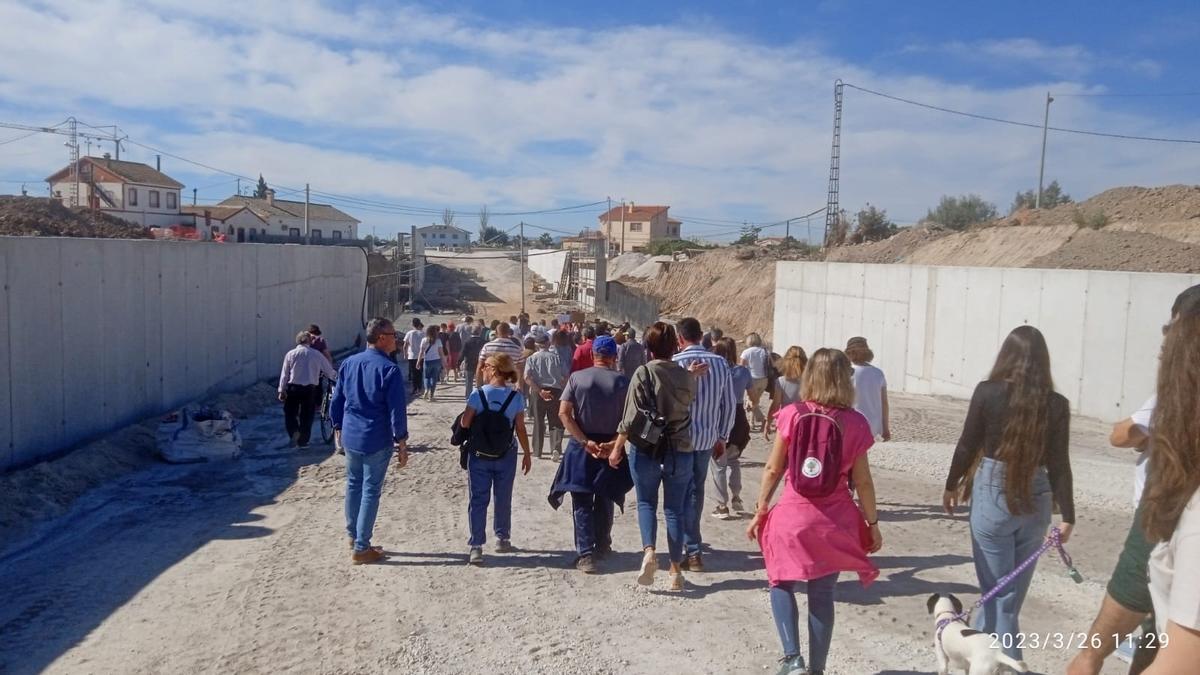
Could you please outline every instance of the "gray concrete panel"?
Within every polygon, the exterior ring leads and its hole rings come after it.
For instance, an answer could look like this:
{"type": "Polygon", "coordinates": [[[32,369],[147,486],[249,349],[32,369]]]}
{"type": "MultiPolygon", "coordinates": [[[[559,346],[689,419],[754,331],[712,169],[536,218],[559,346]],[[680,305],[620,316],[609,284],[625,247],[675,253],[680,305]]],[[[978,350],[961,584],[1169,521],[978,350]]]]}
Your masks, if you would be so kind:
{"type": "Polygon", "coordinates": [[[120,307],[106,307],[103,301],[103,253],[100,240],[85,239],[62,246],[61,278],[63,286],[62,304],[64,356],[62,391],[65,423],[62,442],[69,445],[81,442],[106,425],[108,403],[103,389],[104,383],[105,361],[110,358],[108,352],[119,346],[101,343],[106,315],[119,314],[120,307]]]}
{"type": "Polygon", "coordinates": [[[1087,384],[1080,390],[1078,409],[1085,414],[1105,420],[1118,420],[1134,410],[1123,410],[1124,368],[1131,276],[1123,273],[1089,272],[1087,276],[1087,288],[1084,303],[1085,320],[1081,328],[1081,373],[1087,384]]]}
{"type": "Polygon", "coordinates": [[[11,463],[28,463],[64,447],[63,368],[68,357],[65,351],[63,316],[61,255],[62,239],[31,237],[27,238],[6,238],[9,318],[9,351],[12,398],[11,408],[14,449],[10,459],[11,463]]]}
{"type": "Polygon", "coordinates": [[[14,451],[13,432],[12,380],[9,354],[10,334],[9,322],[10,318],[8,297],[9,293],[7,262],[10,249],[6,238],[0,238],[0,347],[5,353],[0,359],[0,468],[10,465],[14,451]]]}

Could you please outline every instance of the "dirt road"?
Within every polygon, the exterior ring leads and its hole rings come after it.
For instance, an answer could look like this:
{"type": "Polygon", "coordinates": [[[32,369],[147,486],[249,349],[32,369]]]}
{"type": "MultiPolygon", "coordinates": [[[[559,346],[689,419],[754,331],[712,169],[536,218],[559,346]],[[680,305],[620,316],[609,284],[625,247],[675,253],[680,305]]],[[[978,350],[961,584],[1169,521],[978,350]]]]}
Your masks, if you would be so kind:
{"type": "MultiPolygon", "coordinates": [[[[282,415],[277,406],[243,423],[249,453],[239,461],[211,465],[155,466],[95,489],[65,514],[0,553],[0,672],[241,672],[548,673],[773,672],[778,654],[760,555],[743,534],[746,521],[704,522],[710,572],[689,575],[686,593],[666,593],[664,574],[650,592],[635,586],[639,542],[633,509],[617,515],[614,537],[618,554],[593,577],[574,572],[570,513],[550,509],[545,498],[556,464],[537,460],[530,476],[517,478],[513,541],[521,550],[511,555],[490,554],[484,569],[466,566],[466,481],[446,440],[448,425],[461,406],[448,392],[445,402],[414,402],[410,409],[414,456],[406,469],[389,473],[375,537],[393,555],[386,566],[349,566],[342,517],[343,459],[322,448],[299,452],[278,448],[282,415]]],[[[964,409],[962,402],[895,395],[897,441],[873,449],[886,547],[876,558],[882,578],[867,590],[846,575],[841,581],[830,673],[926,673],[934,670],[924,598],[931,592],[954,592],[971,601],[976,596],[965,517],[945,517],[934,507],[964,409]]],[[[1095,610],[1131,514],[1123,499],[1132,474],[1129,458],[1105,446],[1099,423],[1075,420],[1073,448],[1080,521],[1070,547],[1087,581],[1075,586],[1055,559],[1042,560],[1022,619],[1028,632],[1083,631],[1095,610]]],[[[746,500],[752,502],[766,448],[759,441],[746,453],[746,500]]],[[[1060,672],[1068,653],[1030,649],[1025,658],[1040,672],[1060,672]]],[[[1123,672],[1114,661],[1107,672],[1123,672]]]]}
{"type": "MultiPolygon", "coordinates": [[[[479,286],[487,291],[488,297],[482,300],[473,300],[477,316],[493,319],[507,320],[509,316],[518,314],[522,309],[522,289],[521,264],[516,260],[505,257],[516,253],[511,251],[485,249],[467,253],[429,252],[429,261],[448,268],[473,271],[477,276],[479,286]]],[[[526,297],[526,309],[534,320],[547,317],[537,316],[537,306],[530,300],[531,294],[526,297]]],[[[533,273],[526,270],[527,289],[532,286],[534,277],[533,273]]]]}

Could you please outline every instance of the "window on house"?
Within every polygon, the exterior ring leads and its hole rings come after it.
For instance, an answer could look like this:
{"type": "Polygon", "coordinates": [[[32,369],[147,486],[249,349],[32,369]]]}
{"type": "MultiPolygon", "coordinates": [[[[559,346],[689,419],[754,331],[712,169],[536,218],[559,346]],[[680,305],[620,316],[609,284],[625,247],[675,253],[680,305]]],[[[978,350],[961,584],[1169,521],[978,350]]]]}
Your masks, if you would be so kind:
{"type": "Polygon", "coordinates": [[[311,229],[311,239],[315,241],[320,241],[322,238],[322,231],[319,229],[311,229]]]}
{"type": "Polygon", "coordinates": [[[149,194],[149,208],[160,208],[160,195],[159,191],[155,190],[150,190],[148,194],[149,194]]]}
{"type": "Polygon", "coordinates": [[[128,193],[128,203],[130,206],[134,206],[138,205],[138,196],[136,188],[129,188],[128,193]]]}
{"type": "Polygon", "coordinates": [[[166,208],[173,210],[178,208],[178,198],[176,193],[172,192],[168,192],[166,195],[166,208]]]}
{"type": "Polygon", "coordinates": [[[332,237],[334,240],[338,240],[342,239],[342,232],[338,230],[334,230],[332,233],[332,237]]]}
{"type": "Polygon", "coordinates": [[[252,238],[256,236],[257,234],[257,229],[255,228],[250,228],[249,233],[250,237],[252,238]]]}
{"type": "Polygon", "coordinates": [[[298,239],[300,236],[300,228],[290,228],[288,231],[290,237],[298,239]]]}
{"type": "Polygon", "coordinates": [[[641,232],[643,223],[639,222],[630,222],[629,225],[629,232],[641,232]]]}
{"type": "Polygon", "coordinates": [[[438,239],[444,239],[442,240],[446,239],[446,234],[444,233],[439,233],[438,239]]]}

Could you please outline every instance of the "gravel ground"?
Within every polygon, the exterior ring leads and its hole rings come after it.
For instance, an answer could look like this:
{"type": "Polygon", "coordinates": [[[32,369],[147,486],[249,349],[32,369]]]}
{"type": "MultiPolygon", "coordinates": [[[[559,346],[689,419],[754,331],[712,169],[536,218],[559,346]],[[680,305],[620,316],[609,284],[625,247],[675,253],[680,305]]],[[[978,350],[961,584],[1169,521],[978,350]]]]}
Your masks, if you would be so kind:
{"type": "MultiPolygon", "coordinates": [[[[186,466],[157,465],[106,483],[5,549],[0,580],[0,672],[239,672],[550,673],[773,672],[779,649],[770,614],[760,554],[744,535],[745,521],[704,521],[709,572],[689,574],[685,593],[666,593],[664,574],[650,591],[635,586],[638,542],[635,513],[618,514],[613,534],[618,552],[594,577],[572,570],[570,513],[548,508],[545,498],[556,464],[539,459],[529,477],[518,477],[514,500],[514,555],[491,554],[479,569],[466,566],[466,482],[455,451],[446,445],[447,428],[462,404],[452,400],[411,404],[412,458],[409,467],[389,472],[375,537],[393,555],[387,566],[349,566],[342,521],[343,460],[323,447],[298,452],[280,447],[281,411],[275,405],[243,422],[248,451],[240,461],[186,466]]],[[[883,575],[867,590],[847,576],[841,582],[829,673],[929,673],[935,670],[925,598],[931,592],[954,592],[970,602],[976,597],[966,519],[939,513],[940,487],[965,410],[961,401],[894,394],[896,440],[872,450],[886,547],[874,558],[883,575]]],[[[1087,581],[1075,586],[1052,557],[1041,561],[1023,617],[1026,631],[1083,631],[1094,612],[1132,513],[1126,500],[1132,463],[1122,452],[1106,448],[1100,423],[1077,418],[1072,443],[1081,522],[1069,547],[1087,581]]],[[[767,447],[758,439],[745,453],[745,497],[752,503],[767,447]]],[[[1032,668],[1060,673],[1070,653],[1042,649],[1025,653],[1032,668]]],[[[1114,661],[1105,673],[1124,672],[1114,661]]]]}

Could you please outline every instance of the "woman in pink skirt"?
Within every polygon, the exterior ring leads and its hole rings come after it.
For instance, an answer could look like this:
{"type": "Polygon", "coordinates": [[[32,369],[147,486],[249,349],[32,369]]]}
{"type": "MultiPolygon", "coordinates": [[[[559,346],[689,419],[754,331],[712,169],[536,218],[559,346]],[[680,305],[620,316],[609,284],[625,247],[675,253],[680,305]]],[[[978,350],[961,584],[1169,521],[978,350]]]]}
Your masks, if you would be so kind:
{"type": "Polygon", "coordinates": [[[761,544],[768,577],[772,610],[784,651],[779,675],[823,674],[831,641],[834,615],[834,591],[839,572],[856,572],[865,588],[878,576],[878,570],[866,556],[881,549],[882,537],[877,522],[875,491],[867,459],[873,439],[868,421],[853,406],[852,364],[842,351],[822,348],[813,355],[802,376],[800,400],[780,410],[777,419],[778,434],[765,468],[754,518],[746,533],[761,544]],[[840,436],[840,466],[836,466],[836,485],[829,475],[825,496],[804,496],[795,484],[799,480],[808,495],[819,489],[812,483],[823,479],[825,469],[816,457],[832,458],[832,453],[811,453],[809,439],[819,427],[827,440],[840,436]],[[810,657],[807,671],[799,646],[798,609],[795,597],[796,583],[802,581],[806,583],[810,657]],[[786,472],[788,479],[776,506],[767,510],[774,492],[786,472]],[[852,479],[860,499],[856,505],[847,480],[852,479]],[[828,417],[800,419],[810,412],[828,417]]]}

